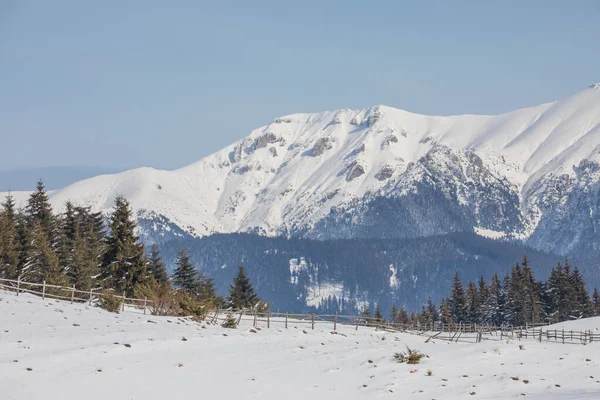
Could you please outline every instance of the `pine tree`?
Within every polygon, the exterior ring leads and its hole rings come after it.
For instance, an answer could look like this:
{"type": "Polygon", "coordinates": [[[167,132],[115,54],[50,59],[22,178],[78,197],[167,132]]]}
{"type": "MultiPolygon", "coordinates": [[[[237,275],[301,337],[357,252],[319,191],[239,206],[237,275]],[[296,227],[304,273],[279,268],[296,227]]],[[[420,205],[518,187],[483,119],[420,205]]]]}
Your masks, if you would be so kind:
{"type": "Polygon", "coordinates": [[[529,299],[528,322],[534,323],[538,323],[542,321],[543,312],[542,310],[543,306],[542,301],[543,286],[542,283],[535,280],[533,270],[529,266],[527,257],[524,256],[523,264],[525,273],[526,283],[529,299]]]}
{"type": "Polygon", "coordinates": [[[202,273],[199,273],[199,284],[198,299],[205,302],[215,303],[219,303],[223,301],[222,299],[216,296],[216,291],[214,285],[214,280],[210,278],[205,277],[202,273]]]}
{"type": "Polygon", "coordinates": [[[253,308],[260,300],[251,284],[249,277],[246,274],[243,266],[239,266],[238,273],[230,287],[229,296],[229,303],[232,308],[239,310],[249,308],[253,308]]]}
{"type": "Polygon", "coordinates": [[[168,276],[167,271],[159,251],[157,244],[153,244],[151,248],[151,252],[148,261],[148,270],[150,275],[161,285],[166,285],[168,282],[168,276]]]}
{"type": "Polygon", "coordinates": [[[426,311],[427,313],[427,319],[429,323],[434,323],[438,321],[439,319],[439,314],[435,304],[432,300],[430,296],[428,299],[426,311]]]}
{"type": "Polygon", "coordinates": [[[585,318],[590,317],[594,315],[594,306],[591,300],[588,292],[586,286],[584,279],[577,267],[576,266],[573,270],[571,277],[571,283],[574,293],[576,309],[572,310],[572,315],[576,318],[585,318]]]}
{"type": "Polygon", "coordinates": [[[398,323],[398,317],[399,311],[395,304],[393,304],[391,308],[390,317],[390,321],[393,323],[398,323]]]}
{"type": "Polygon", "coordinates": [[[451,294],[448,303],[452,319],[456,323],[461,322],[465,322],[467,317],[466,300],[464,288],[460,279],[458,272],[456,272],[452,283],[451,290],[451,294]]]}
{"type": "Polygon", "coordinates": [[[32,228],[32,243],[30,255],[27,264],[27,269],[23,271],[24,280],[32,282],[40,283],[44,281],[48,284],[55,285],[64,285],[68,282],[59,264],[58,256],[52,248],[44,228],[39,222],[35,222],[32,228]]]}
{"type": "Polygon", "coordinates": [[[124,197],[118,196],[115,200],[115,206],[110,218],[109,229],[110,227],[110,234],[106,240],[106,252],[104,255],[104,261],[102,265],[102,278],[105,285],[110,288],[114,288],[118,293],[125,292],[129,295],[133,293],[133,290],[136,284],[143,283],[147,275],[147,263],[145,256],[143,244],[139,243],[139,238],[134,233],[136,225],[132,217],[132,213],[128,202],[124,197]]]}
{"type": "Polygon", "coordinates": [[[467,287],[466,301],[467,299],[467,309],[466,322],[471,323],[480,323],[481,308],[481,304],[479,296],[479,291],[476,285],[470,280],[467,287]]]}
{"type": "Polygon", "coordinates": [[[53,215],[51,206],[42,180],[38,180],[36,190],[30,196],[28,200],[27,206],[25,211],[28,219],[29,227],[32,231],[35,224],[39,225],[37,228],[39,232],[45,234],[50,245],[54,248],[56,223],[55,216],[53,215]]]}
{"type": "Polygon", "coordinates": [[[176,263],[177,267],[173,274],[173,282],[176,287],[183,290],[194,297],[198,294],[199,286],[199,273],[196,268],[196,267],[191,264],[189,254],[186,250],[182,249],[178,251],[178,255],[176,263]]]}
{"type": "Polygon", "coordinates": [[[600,316],[600,293],[597,288],[594,288],[592,299],[594,306],[594,315],[596,316],[600,316]]]}
{"type": "Polygon", "coordinates": [[[58,223],[59,229],[59,235],[57,253],[61,267],[68,276],[76,266],[74,260],[74,252],[75,242],[77,238],[79,228],[73,204],[69,201],[65,205],[65,211],[60,219],[58,223]]]}
{"type": "Polygon", "coordinates": [[[18,270],[19,250],[17,232],[17,218],[14,200],[9,193],[2,205],[2,209],[0,212],[0,278],[9,279],[16,279],[18,270]]]}
{"type": "Polygon", "coordinates": [[[87,289],[88,284],[90,288],[95,284],[98,273],[102,266],[103,261],[106,248],[107,239],[105,227],[105,219],[101,212],[92,212],[90,207],[75,207],[75,211],[79,222],[79,238],[81,243],[76,243],[74,247],[84,249],[80,251],[86,252],[80,256],[85,260],[84,267],[80,268],[76,276],[81,278],[75,278],[75,282],[80,281],[81,287],[87,289]]]}
{"type": "Polygon", "coordinates": [[[441,300],[439,313],[440,317],[440,322],[441,322],[446,325],[454,323],[453,322],[450,309],[450,308],[444,297],[441,300]]]}
{"type": "Polygon", "coordinates": [[[398,321],[396,321],[400,324],[405,325],[409,324],[409,316],[405,306],[403,305],[400,310],[398,314],[398,321]]]}
{"type": "MultiPolygon", "coordinates": [[[[497,273],[494,273],[490,283],[487,287],[487,293],[485,301],[482,304],[482,322],[493,325],[498,326],[502,325],[504,311],[501,305],[502,299],[502,284],[497,273]]],[[[481,284],[480,286],[480,293],[481,291],[481,284]]]]}
{"type": "Polygon", "coordinates": [[[379,306],[380,305],[376,305],[374,315],[374,319],[379,323],[381,323],[385,321],[385,319],[383,315],[379,306]]]}

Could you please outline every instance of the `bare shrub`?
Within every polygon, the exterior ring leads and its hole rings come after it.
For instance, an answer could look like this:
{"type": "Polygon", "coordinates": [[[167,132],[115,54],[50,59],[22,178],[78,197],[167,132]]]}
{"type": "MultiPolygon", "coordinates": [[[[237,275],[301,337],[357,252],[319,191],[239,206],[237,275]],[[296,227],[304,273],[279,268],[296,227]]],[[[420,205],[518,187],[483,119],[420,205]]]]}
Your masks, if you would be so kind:
{"type": "Polygon", "coordinates": [[[177,299],[180,310],[180,315],[184,315],[187,316],[191,315],[199,320],[204,320],[208,314],[214,307],[214,303],[200,300],[192,296],[185,291],[179,290],[177,293],[177,299]]]}
{"type": "Polygon", "coordinates": [[[100,293],[98,297],[99,299],[98,304],[101,308],[113,313],[119,313],[122,305],[123,299],[122,297],[116,295],[112,292],[108,291],[103,291],[105,292],[100,293]]]}
{"type": "Polygon", "coordinates": [[[148,307],[153,315],[165,316],[169,315],[171,316],[180,315],[181,311],[179,304],[177,291],[174,290],[169,284],[165,285],[161,285],[152,278],[149,282],[137,285],[134,290],[136,298],[148,298],[148,307]]]}
{"type": "Polygon", "coordinates": [[[400,363],[415,364],[419,364],[421,359],[427,356],[418,350],[409,348],[410,347],[406,346],[406,352],[398,352],[394,354],[394,358],[400,363]]]}

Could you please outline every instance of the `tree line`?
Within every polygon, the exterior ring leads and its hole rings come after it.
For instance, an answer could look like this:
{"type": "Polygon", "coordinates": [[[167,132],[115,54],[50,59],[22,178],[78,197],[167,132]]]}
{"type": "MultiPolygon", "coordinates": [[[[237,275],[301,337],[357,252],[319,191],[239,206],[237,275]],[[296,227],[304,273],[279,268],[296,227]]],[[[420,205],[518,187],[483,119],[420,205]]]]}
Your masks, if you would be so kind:
{"type": "Polygon", "coordinates": [[[153,245],[148,255],[136,232],[136,225],[129,202],[122,196],[116,197],[112,212],[106,216],[89,208],[67,202],[62,213],[53,213],[43,182],[39,180],[36,190],[30,195],[24,208],[18,209],[14,199],[9,193],[0,208],[0,278],[62,286],[74,286],[80,290],[99,290],[129,297],[142,294],[169,309],[204,312],[214,307],[249,308],[262,304],[242,266],[230,287],[229,296],[225,298],[216,295],[213,281],[202,274],[191,262],[188,252],[183,249],[179,251],[173,276],[169,276],[157,246],[153,245]]]}
{"type": "MultiPolygon", "coordinates": [[[[441,322],[445,324],[458,323],[523,326],[529,323],[553,323],[595,316],[600,316],[600,293],[596,287],[590,297],[584,278],[577,267],[572,267],[567,260],[558,263],[552,270],[547,281],[536,280],[526,255],[522,262],[515,265],[501,278],[495,273],[488,283],[482,276],[477,282],[469,281],[465,288],[457,271],[450,288],[450,293],[437,305],[430,300],[419,312],[408,313],[405,308],[392,307],[390,318],[393,322],[405,324],[441,322]]],[[[385,319],[380,309],[376,306],[374,318],[381,320],[385,319]]],[[[372,316],[367,308],[363,313],[367,318],[372,316]]]]}

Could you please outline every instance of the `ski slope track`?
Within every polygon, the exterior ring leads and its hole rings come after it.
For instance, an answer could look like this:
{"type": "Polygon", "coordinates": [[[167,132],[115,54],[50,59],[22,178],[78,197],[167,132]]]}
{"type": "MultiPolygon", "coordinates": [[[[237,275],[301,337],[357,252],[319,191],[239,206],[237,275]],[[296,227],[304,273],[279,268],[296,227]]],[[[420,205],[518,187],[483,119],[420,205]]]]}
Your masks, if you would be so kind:
{"type": "MultiPolygon", "coordinates": [[[[493,116],[464,115],[443,117],[420,115],[381,105],[362,110],[345,109],[320,113],[287,115],[253,131],[245,138],[191,165],[172,171],[143,168],[83,180],[50,194],[53,207],[60,208],[68,200],[108,212],[119,193],[128,198],[143,224],[141,233],[149,241],[162,241],[174,236],[205,236],[214,233],[251,232],[269,236],[279,235],[318,239],[419,237],[466,231],[491,237],[523,239],[537,249],[566,254],[576,249],[597,250],[599,245],[600,117],[600,84],[595,84],[563,100],[493,116]]],[[[24,201],[28,193],[13,193],[18,200],[24,201]]]]}
{"type": "MultiPolygon", "coordinates": [[[[507,399],[518,398],[544,400],[570,399],[587,400],[600,398],[600,343],[583,344],[509,340],[474,343],[457,343],[433,339],[426,344],[423,336],[377,331],[373,328],[338,325],[337,334],[332,334],[332,324],[317,323],[313,331],[309,325],[290,321],[287,330],[282,322],[272,321],[272,326],[251,332],[252,322],[243,320],[238,329],[228,329],[183,318],[149,316],[130,310],[118,315],[88,306],[0,291],[0,384],[2,400],[42,399],[49,400],[191,399],[196,398],[281,400],[285,399],[467,399],[507,399]],[[406,346],[417,349],[429,356],[416,365],[398,364],[393,353],[405,350],[406,346]]],[[[563,324],[565,329],[597,329],[600,325],[598,317],[563,324]]]]}

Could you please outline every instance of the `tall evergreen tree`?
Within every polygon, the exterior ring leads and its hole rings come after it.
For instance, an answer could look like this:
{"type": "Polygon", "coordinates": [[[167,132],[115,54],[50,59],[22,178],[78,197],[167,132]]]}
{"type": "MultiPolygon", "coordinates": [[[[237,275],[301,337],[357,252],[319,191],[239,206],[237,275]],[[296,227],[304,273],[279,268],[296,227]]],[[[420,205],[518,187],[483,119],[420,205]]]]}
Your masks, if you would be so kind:
{"type": "Polygon", "coordinates": [[[466,322],[471,323],[479,323],[481,314],[481,304],[479,296],[479,291],[477,287],[472,280],[468,282],[466,295],[467,305],[466,322]]]}
{"type": "Polygon", "coordinates": [[[253,288],[250,279],[246,274],[243,266],[239,266],[238,273],[234,279],[233,283],[230,287],[229,294],[229,303],[232,308],[239,310],[249,308],[253,308],[260,300],[253,288]]]}
{"type": "Polygon", "coordinates": [[[157,244],[153,244],[151,248],[151,252],[148,261],[148,270],[150,275],[161,285],[166,285],[168,282],[168,274],[160,253],[159,249],[157,244]]]}
{"type": "Polygon", "coordinates": [[[600,293],[597,288],[594,288],[592,299],[594,307],[594,315],[596,316],[600,316],[600,293]]]}
{"type": "Polygon", "coordinates": [[[196,267],[191,264],[189,253],[182,248],[178,253],[176,264],[177,266],[173,274],[173,282],[176,287],[181,289],[193,296],[197,295],[199,288],[199,273],[196,268],[196,267]]]}
{"type": "MultiPolygon", "coordinates": [[[[504,315],[503,305],[502,284],[497,273],[494,273],[489,285],[487,287],[487,294],[485,299],[482,303],[482,323],[498,326],[504,322],[504,315]]],[[[480,286],[480,293],[481,291],[481,284],[480,286]]]]}
{"type": "Polygon", "coordinates": [[[374,317],[377,322],[384,322],[385,320],[385,319],[378,304],[377,304],[375,308],[374,317]]]}
{"type": "Polygon", "coordinates": [[[16,279],[17,275],[19,258],[19,247],[17,233],[17,218],[14,200],[9,193],[2,205],[2,209],[0,212],[0,278],[9,279],[16,279]]]}
{"type": "Polygon", "coordinates": [[[445,298],[442,298],[441,301],[439,311],[440,318],[439,318],[441,323],[446,324],[444,325],[452,324],[453,322],[450,309],[447,302],[445,298]]]}
{"type": "Polygon", "coordinates": [[[399,311],[395,304],[392,304],[390,315],[390,321],[393,323],[398,323],[398,317],[399,311]]]}
{"type": "Polygon", "coordinates": [[[35,222],[32,228],[32,243],[30,256],[27,262],[27,267],[23,272],[24,280],[27,281],[40,283],[44,281],[49,284],[56,285],[64,285],[68,282],[59,264],[58,257],[52,247],[44,229],[40,222],[35,222]]]}
{"type": "Polygon", "coordinates": [[[451,290],[451,294],[447,302],[449,307],[452,320],[456,323],[461,322],[465,322],[467,317],[466,298],[464,288],[459,275],[457,271],[452,282],[451,290]]]}
{"type": "Polygon", "coordinates": [[[409,324],[409,316],[405,306],[403,304],[398,314],[398,321],[396,321],[400,324],[406,325],[409,324]]]}
{"type": "Polygon", "coordinates": [[[54,215],[42,180],[39,180],[35,191],[29,197],[25,211],[28,219],[30,229],[32,230],[35,224],[40,225],[37,228],[39,232],[45,234],[50,245],[54,248],[56,235],[56,220],[54,215]]]}
{"type": "Polygon", "coordinates": [[[427,318],[429,323],[433,323],[438,321],[439,319],[439,314],[435,304],[432,300],[430,296],[428,299],[426,310],[428,318],[427,318]]]}
{"type": "Polygon", "coordinates": [[[143,244],[139,243],[139,238],[135,234],[135,230],[136,224],[132,217],[132,213],[128,202],[124,197],[118,196],[115,200],[115,204],[114,209],[110,217],[110,221],[109,225],[110,233],[106,240],[106,251],[104,255],[104,261],[102,265],[102,278],[104,283],[107,287],[114,288],[119,293],[123,291],[131,295],[136,284],[143,283],[147,275],[147,262],[145,257],[143,244]]]}
{"type": "Polygon", "coordinates": [[[570,281],[574,293],[575,307],[571,312],[571,318],[586,318],[594,315],[594,306],[591,300],[583,277],[577,267],[575,267],[572,272],[570,281]]]}

